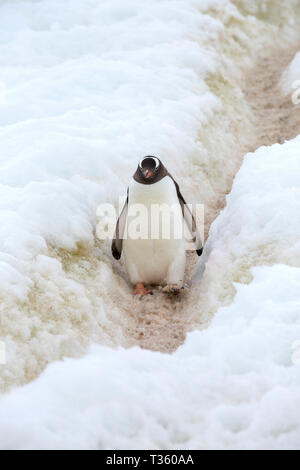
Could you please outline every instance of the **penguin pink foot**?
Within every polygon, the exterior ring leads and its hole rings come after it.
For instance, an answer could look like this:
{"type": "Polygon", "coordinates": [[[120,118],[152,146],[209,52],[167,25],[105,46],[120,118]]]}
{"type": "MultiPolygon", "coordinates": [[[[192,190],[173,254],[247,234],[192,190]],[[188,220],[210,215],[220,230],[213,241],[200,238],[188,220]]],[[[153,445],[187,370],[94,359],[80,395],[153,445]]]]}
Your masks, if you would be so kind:
{"type": "Polygon", "coordinates": [[[150,290],[148,290],[145,288],[143,283],[138,283],[136,286],[136,288],[133,293],[133,295],[139,295],[143,297],[149,294],[149,295],[153,295],[153,292],[150,290]]]}

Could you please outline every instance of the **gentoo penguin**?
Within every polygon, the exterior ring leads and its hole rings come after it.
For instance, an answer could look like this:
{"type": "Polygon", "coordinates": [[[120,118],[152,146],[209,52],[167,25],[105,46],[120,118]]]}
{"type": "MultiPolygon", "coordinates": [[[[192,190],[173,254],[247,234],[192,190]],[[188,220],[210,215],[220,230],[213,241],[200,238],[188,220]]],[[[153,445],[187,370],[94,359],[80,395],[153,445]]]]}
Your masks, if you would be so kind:
{"type": "Polygon", "coordinates": [[[164,287],[165,292],[172,292],[177,293],[182,288],[186,263],[186,242],[181,230],[181,236],[175,235],[176,228],[183,227],[184,220],[190,232],[194,237],[195,247],[198,255],[203,254],[202,242],[197,229],[194,217],[186,205],[177,183],[159,159],[153,156],[148,156],[143,158],[139,164],[127,191],[127,199],[117,222],[114,239],[112,243],[112,253],[115,259],[119,260],[123,250],[126,267],[130,280],[136,287],[133,294],[143,296],[152,292],[146,289],[144,285],[160,285],[164,287]],[[135,234],[133,228],[139,228],[137,223],[129,224],[135,220],[140,209],[146,210],[146,219],[139,219],[146,222],[147,232],[135,234]],[[165,218],[154,216],[153,208],[159,211],[169,207],[171,216],[168,217],[170,232],[169,236],[162,232],[165,218]]]}

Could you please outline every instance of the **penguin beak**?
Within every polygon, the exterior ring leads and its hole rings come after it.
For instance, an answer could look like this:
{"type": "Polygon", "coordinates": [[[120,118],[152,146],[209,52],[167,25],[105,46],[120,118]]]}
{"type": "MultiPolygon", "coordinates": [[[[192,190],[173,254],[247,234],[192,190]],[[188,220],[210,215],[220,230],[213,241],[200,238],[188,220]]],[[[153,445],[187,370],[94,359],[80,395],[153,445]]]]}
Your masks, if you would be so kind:
{"type": "Polygon", "coordinates": [[[148,178],[152,175],[152,171],[148,169],[145,169],[144,172],[143,171],[145,177],[148,178]]]}

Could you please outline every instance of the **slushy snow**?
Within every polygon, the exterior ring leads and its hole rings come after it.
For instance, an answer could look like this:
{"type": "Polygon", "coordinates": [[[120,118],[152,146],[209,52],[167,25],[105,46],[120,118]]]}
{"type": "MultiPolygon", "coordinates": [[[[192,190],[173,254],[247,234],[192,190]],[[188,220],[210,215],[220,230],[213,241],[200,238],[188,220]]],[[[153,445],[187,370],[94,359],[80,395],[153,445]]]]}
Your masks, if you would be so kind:
{"type": "MultiPolygon", "coordinates": [[[[185,344],[172,355],[151,352],[136,348],[115,350],[102,346],[94,346],[82,360],[69,359],[50,365],[35,382],[13,391],[0,400],[0,441],[3,448],[133,449],[137,448],[166,449],[207,449],[216,448],[239,449],[299,449],[300,427],[300,247],[298,234],[300,229],[300,182],[298,177],[300,169],[300,137],[284,145],[260,149],[254,154],[249,154],[237,176],[225,210],[213,225],[208,245],[213,247],[207,263],[207,269],[214,265],[222,249],[222,258],[231,265],[230,275],[237,272],[243,259],[250,277],[248,284],[235,283],[236,297],[230,306],[220,308],[209,327],[205,331],[191,333],[185,344]]],[[[220,263],[220,277],[225,271],[220,263]]]]}

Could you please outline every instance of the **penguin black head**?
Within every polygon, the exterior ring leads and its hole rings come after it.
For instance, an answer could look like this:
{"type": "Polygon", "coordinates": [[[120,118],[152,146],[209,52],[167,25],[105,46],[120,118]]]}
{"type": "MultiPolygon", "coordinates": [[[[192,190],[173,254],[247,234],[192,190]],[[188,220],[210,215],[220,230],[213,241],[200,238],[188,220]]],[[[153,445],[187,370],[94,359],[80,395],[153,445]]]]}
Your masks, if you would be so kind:
{"type": "Polygon", "coordinates": [[[152,184],[157,182],[164,177],[167,173],[165,168],[161,161],[157,157],[151,156],[145,156],[140,162],[136,171],[134,175],[134,179],[140,183],[145,184],[152,184]]]}

